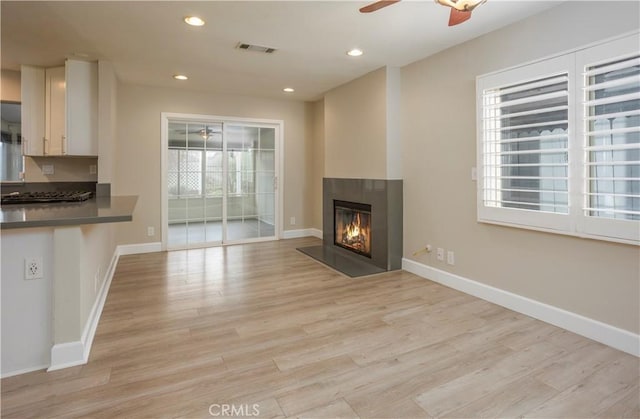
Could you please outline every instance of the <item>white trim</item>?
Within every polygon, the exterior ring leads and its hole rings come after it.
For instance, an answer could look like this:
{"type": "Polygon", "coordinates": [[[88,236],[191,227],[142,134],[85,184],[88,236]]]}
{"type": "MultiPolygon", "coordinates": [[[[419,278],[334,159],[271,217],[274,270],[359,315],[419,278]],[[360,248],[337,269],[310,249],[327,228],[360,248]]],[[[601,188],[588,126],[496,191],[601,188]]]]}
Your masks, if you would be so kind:
{"type": "Polygon", "coordinates": [[[117,250],[118,256],[126,255],[139,254],[147,253],[158,252],[162,251],[162,242],[152,242],[150,243],[145,243],[122,245],[118,245],[117,250]]]}
{"type": "Polygon", "coordinates": [[[82,337],[82,341],[84,346],[83,358],[85,364],[88,360],[92,345],[99,322],[115,271],[120,255],[118,247],[116,247],[112,258],[101,287],[98,293],[85,327],[82,337]]]}
{"type": "Polygon", "coordinates": [[[88,361],[95,334],[108,293],[119,258],[120,254],[129,254],[136,248],[130,245],[124,249],[130,253],[121,253],[122,246],[117,246],[115,250],[99,291],[87,321],[80,341],[57,344],[53,345],[51,352],[51,362],[47,371],[53,371],[69,367],[86,364],[88,361]]]}
{"type": "Polygon", "coordinates": [[[640,335],[610,325],[581,315],[500,289],[404,258],[402,258],[402,269],[446,286],[551,324],[602,343],[640,358],[640,335]]]}
{"type": "Polygon", "coordinates": [[[48,365],[42,365],[38,366],[34,366],[22,369],[4,373],[0,376],[2,379],[14,376],[28,373],[45,369],[49,368],[48,367],[48,365]]]}
{"type": "Polygon", "coordinates": [[[47,372],[80,365],[85,364],[84,355],[85,350],[82,341],[75,341],[71,342],[67,342],[53,345],[51,352],[51,364],[47,370],[47,372]]]}
{"type": "Polygon", "coordinates": [[[307,237],[313,237],[322,238],[322,231],[314,228],[310,228],[306,229],[288,230],[283,231],[282,238],[287,239],[307,237]]]}
{"type": "Polygon", "coordinates": [[[311,236],[321,239],[323,239],[323,234],[322,230],[314,228],[310,228],[312,229],[307,229],[311,231],[311,236]]]}

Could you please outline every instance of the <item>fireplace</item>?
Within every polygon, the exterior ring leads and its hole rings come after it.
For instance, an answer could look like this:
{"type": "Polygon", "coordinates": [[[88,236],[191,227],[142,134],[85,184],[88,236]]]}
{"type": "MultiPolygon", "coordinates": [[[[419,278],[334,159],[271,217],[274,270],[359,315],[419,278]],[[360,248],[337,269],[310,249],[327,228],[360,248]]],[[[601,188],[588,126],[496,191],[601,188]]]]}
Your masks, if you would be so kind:
{"type": "Polygon", "coordinates": [[[334,244],[341,247],[361,255],[371,258],[371,205],[337,200],[334,200],[334,244]]]}
{"type": "Polygon", "coordinates": [[[343,273],[352,277],[364,276],[392,270],[401,269],[403,233],[402,214],[403,191],[402,180],[390,179],[373,179],[323,178],[323,245],[299,248],[298,250],[343,273]]]}

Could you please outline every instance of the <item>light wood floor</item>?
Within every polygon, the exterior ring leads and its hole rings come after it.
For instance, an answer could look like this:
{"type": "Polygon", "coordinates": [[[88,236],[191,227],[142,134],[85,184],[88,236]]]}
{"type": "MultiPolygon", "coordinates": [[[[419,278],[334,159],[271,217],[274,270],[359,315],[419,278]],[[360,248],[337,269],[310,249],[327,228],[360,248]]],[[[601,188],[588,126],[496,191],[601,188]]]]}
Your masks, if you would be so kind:
{"type": "Polygon", "coordinates": [[[250,416],[255,403],[261,418],[278,417],[519,417],[639,417],[639,360],[627,354],[402,271],[355,279],[346,278],[296,251],[294,247],[318,244],[317,239],[297,239],[277,242],[121,257],[87,365],[49,373],[36,372],[2,380],[2,417],[211,417],[209,411],[223,418],[220,405],[230,404],[250,416]]]}

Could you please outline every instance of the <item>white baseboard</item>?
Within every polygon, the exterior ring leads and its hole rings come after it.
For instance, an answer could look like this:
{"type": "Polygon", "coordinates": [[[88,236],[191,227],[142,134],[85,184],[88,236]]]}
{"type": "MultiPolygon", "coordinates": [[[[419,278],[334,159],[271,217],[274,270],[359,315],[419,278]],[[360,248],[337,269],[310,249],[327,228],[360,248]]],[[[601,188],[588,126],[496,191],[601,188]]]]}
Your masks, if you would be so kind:
{"type": "Polygon", "coordinates": [[[93,341],[96,331],[106,300],[119,258],[120,254],[117,246],[110,263],[108,267],[99,292],[93,306],[83,332],[82,339],[84,346],[84,352],[83,354],[84,362],[85,364],[88,360],[93,341]]]}
{"type": "Polygon", "coordinates": [[[322,238],[322,231],[314,228],[307,228],[309,229],[287,230],[283,232],[283,239],[287,239],[307,237],[313,237],[322,238]]]}
{"type": "Polygon", "coordinates": [[[0,378],[2,378],[2,379],[14,376],[28,373],[40,370],[46,369],[50,366],[48,365],[41,365],[37,366],[34,366],[18,370],[12,371],[5,373],[2,374],[0,378]]]}
{"type": "Polygon", "coordinates": [[[446,286],[477,297],[559,327],[602,343],[630,354],[640,357],[640,335],[635,334],[608,324],[553,306],[469,279],[404,258],[402,258],[402,269],[446,286]]]}
{"type": "Polygon", "coordinates": [[[312,229],[309,229],[311,234],[310,235],[317,238],[322,239],[323,239],[323,234],[322,230],[314,228],[310,228],[312,229]]]}
{"type": "Polygon", "coordinates": [[[118,246],[115,250],[102,282],[102,284],[84,328],[82,336],[80,341],[63,343],[54,345],[51,350],[51,363],[47,371],[53,371],[69,367],[86,364],[89,358],[90,352],[95,334],[106,299],[120,255],[118,246]]]}
{"type": "Polygon", "coordinates": [[[47,370],[48,372],[79,365],[86,363],[84,360],[84,346],[82,341],[76,341],[72,342],[67,342],[53,345],[51,352],[51,364],[47,370]]]}
{"type": "Polygon", "coordinates": [[[153,242],[151,243],[142,243],[138,244],[118,245],[117,250],[119,256],[126,255],[139,254],[157,252],[161,252],[162,248],[161,242],[153,242]]]}

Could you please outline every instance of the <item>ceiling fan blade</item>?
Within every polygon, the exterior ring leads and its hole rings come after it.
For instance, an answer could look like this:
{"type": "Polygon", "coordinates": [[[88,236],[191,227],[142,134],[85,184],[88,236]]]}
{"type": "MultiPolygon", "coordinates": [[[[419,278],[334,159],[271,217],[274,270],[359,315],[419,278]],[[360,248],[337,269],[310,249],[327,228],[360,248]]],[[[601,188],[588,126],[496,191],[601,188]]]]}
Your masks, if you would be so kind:
{"type": "Polygon", "coordinates": [[[368,5],[361,8],[358,10],[362,13],[370,13],[391,5],[400,1],[402,0],[380,0],[368,5]]]}
{"type": "Polygon", "coordinates": [[[450,16],[448,26],[452,26],[460,24],[470,19],[471,15],[471,11],[461,11],[454,8],[451,8],[450,16]]]}

